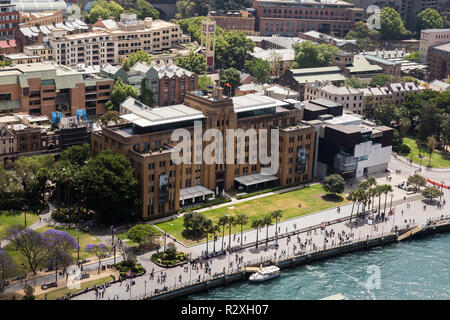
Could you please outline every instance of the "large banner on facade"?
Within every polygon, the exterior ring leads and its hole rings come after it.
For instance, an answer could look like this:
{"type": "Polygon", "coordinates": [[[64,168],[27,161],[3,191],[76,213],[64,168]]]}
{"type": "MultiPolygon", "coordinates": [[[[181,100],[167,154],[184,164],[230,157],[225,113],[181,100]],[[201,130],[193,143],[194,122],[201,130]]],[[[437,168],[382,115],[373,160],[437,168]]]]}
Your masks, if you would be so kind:
{"type": "Polygon", "coordinates": [[[160,202],[164,202],[169,201],[169,175],[167,174],[160,174],[159,179],[159,200],[160,202]]]}
{"type": "Polygon", "coordinates": [[[306,152],[306,148],[299,148],[298,151],[297,155],[296,168],[296,173],[302,173],[306,171],[307,169],[306,152]]]}

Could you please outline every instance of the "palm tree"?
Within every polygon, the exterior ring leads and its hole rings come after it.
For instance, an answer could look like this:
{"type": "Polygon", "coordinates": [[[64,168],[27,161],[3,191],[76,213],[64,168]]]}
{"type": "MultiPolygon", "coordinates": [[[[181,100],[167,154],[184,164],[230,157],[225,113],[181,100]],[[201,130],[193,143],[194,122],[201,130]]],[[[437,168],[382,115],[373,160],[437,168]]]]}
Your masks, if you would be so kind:
{"type": "Polygon", "coordinates": [[[379,185],[375,187],[376,195],[377,196],[379,197],[378,214],[381,212],[381,197],[383,193],[383,187],[384,189],[383,185],[379,185]]]}
{"type": "Polygon", "coordinates": [[[249,216],[247,214],[243,213],[239,213],[236,218],[236,223],[240,225],[241,227],[241,247],[243,243],[243,225],[247,224],[249,221],[249,216]]]}
{"type": "Polygon", "coordinates": [[[229,227],[229,247],[231,251],[231,231],[232,225],[233,227],[236,223],[236,219],[232,216],[229,216],[228,219],[227,223],[229,227]]]}
{"type": "MultiPolygon", "coordinates": [[[[371,177],[367,179],[367,181],[369,185],[370,189],[369,190],[370,197],[372,198],[372,211],[374,207],[374,200],[375,194],[374,189],[376,189],[371,187],[375,187],[377,184],[377,182],[375,178],[371,177]]],[[[369,207],[370,209],[370,206],[369,207]]]]}
{"type": "Polygon", "coordinates": [[[215,252],[216,235],[219,231],[220,233],[220,225],[216,224],[214,225],[213,226],[213,231],[212,231],[214,238],[213,248],[213,252],[215,252]]]}
{"type": "Polygon", "coordinates": [[[265,216],[264,216],[262,220],[264,225],[266,226],[266,247],[268,243],[268,230],[269,226],[271,226],[273,222],[272,217],[270,214],[265,216]]]}
{"type": "Polygon", "coordinates": [[[207,238],[206,247],[206,256],[208,253],[208,247],[209,237],[208,239],[209,234],[214,232],[212,220],[211,219],[207,219],[204,223],[203,228],[203,232],[207,233],[206,234],[206,240],[207,238]]]}
{"type": "Polygon", "coordinates": [[[224,248],[224,237],[225,227],[228,223],[228,216],[224,215],[220,216],[218,223],[219,226],[222,226],[222,248],[221,250],[225,249],[224,248]]]}
{"type": "Polygon", "coordinates": [[[384,213],[385,214],[386,209],[386,205],[388,193],[393,191],[391,185],[387,184],[383,185],[383,192],[385,195],[384,213]]]}
{"type": "Polygon", "coordinates": [[[351,224],[354,208],[355,204],[357,200],[357,194],[356,190],[354,190],[350,192],[348,196],[348,200],[354,201],[353,202],[352,209],[350,219],[350,224],[351,224]]]}
{"type": "Polygon", "coordinates": [[[278,240],[278,229],[277,225],[279,221],[282,217],[282,211],[280,210],[275,210],[277,211],[273,211],[271,215],[274,220],[275,218],[276,226],[276,237],[278,240]]]}
{"type": "MultiPolygon", "coordinates": [[[[363,189],[359,188],[351,192],[352,198],[352,199],[354,202],[354,203],[358,202],[357,212],[356,215],[358,215],[359,209],[360,202],[363,201],[365,192],[363,189]]],[[[350,219],[350,223],[352,222],[353,212],[353,207],[350,219]]]]}
{"type": "Polygon", "coordinates": [[[257,219],[252,220],[251,225],[252,228],[256,229],[256,250],[258,247],[258,242],[259,228],[263,226],[263,222],[262,219],[255,218],[257,219]]]}

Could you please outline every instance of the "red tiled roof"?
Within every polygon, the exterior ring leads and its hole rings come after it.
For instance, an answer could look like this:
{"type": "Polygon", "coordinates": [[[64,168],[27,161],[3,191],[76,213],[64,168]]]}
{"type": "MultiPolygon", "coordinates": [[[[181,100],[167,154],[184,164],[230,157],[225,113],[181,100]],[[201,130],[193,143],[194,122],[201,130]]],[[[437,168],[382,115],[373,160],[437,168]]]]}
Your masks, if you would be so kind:
{"type": "Polygon", "coordinates": [[[8,48],[10,47],[7,42],[6,40],[2,40],[1,42],[0,40],[0,48],[8,48]]]}
{"type": "Polygon", "coordinates": [[[9,45],[12,47],[16,47],[17,46],[16,41],[15,39],[11,39],[13,40],[9,40],[9,45]]]}

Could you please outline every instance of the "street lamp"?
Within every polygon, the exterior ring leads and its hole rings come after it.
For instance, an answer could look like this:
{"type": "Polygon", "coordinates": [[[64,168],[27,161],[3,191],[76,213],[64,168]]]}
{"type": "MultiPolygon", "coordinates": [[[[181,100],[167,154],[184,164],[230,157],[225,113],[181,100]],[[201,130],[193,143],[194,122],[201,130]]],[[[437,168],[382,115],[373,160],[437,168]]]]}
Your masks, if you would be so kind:
{"type": "Polygon", "coordinates": [[[23,208],[24,212],[24,225],[26,229],[27,226],[27,213],[28,207],[26,204],[23,208]]]}

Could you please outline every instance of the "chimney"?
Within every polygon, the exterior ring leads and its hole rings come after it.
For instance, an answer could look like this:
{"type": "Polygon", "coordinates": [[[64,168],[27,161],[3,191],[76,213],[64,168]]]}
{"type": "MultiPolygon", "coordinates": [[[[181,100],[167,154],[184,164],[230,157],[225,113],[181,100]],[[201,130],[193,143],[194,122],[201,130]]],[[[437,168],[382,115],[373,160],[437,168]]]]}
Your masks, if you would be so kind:
{"type": "Polygon", "coordinates": [[[223,99],[223,88],[219,86],[217,86],[216,89],[216,93],[215,97],[217,101],[219,101],[223,99]]]}

